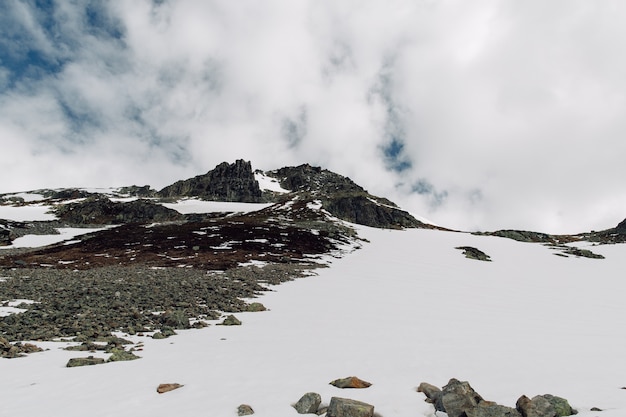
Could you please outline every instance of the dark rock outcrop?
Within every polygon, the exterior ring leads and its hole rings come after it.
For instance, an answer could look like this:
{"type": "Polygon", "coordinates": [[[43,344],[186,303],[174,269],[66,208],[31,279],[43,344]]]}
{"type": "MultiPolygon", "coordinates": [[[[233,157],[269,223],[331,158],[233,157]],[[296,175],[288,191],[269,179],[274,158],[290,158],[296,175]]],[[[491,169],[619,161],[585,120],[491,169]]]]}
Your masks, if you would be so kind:
{"type": "Polygon", "coordinates": [[[623,221],[619,223],[615,229],[616,232],[623,235],[626,235],[626,219],[623,220],[623,221]]]}
{"type": "Polygon", "coordinates": [[[0,246],[7,246],[11,244],[12,240],[10,234],[10,230],[3,228],[5,227],[0,226],[0,246]]]}
{"type": "Polygon", "coordinates": [[[225,162],[217,166],[212,170],[203,175],[197,176],[193,178],[179,181],[158,191],[157,196],[166,198],[187,197],[198,197],[207,200],[214,200],[236,202],[262,202],[262,194],[257,181],[256,181],[249,161],[238,160],[233,164],[229,164],[225,162]]]}
{"type": "Polygon", "coordinates": [[[384,228],[393,228],[432,227],[417,220],[407,212],[400,209],[389,200],[371,195],[364,189],[348,178],[322,168],[305,164],[295,167],[287,167],[267,173],[272,177],[277,178],[283,188],[291,190],[302,195],[304,199],[321,201],[324,209],[334,216],[346,221],[373,227],[384,228]]]}
{"type": "Polygon", "coordinates": [[[165,207],[148,200],[139,200],[128,202],[114,202],[106,197],[96,196],[87,199],[81,202],[73,203],[57,206],[55,211],[60,220],[75,225],[99,225],[154,222],[162,222],[180,220],[184,218],[181,214],[174,210],[165,207]]]}
{"type": "Polygon", "coordinates": [[[449,381],[447,385],[443,387],[442,394],[442,403],[445,410],[449,417],[463,417],[467,415],[469,410],[477,406],[481,402],[485,400],[477,393],[474,390],[467,381],[460,381],[454,378],[449,381]]]}
{"type": "Polygon", "coordinates": [[[571,407],[566,399],[548,394],[535,396],[531,399],[524,395],[517,400],[516,407],[523,417],[563,417],[577,414],[577,411],[571,407]]]}
{"type": "Polygon", "coordinates": [[[477,260],[490,262],[491,260],[489,255],[488,255],[482,251],[476,248],[468,246],[463,246],[459,247],[454,248],[456,249],[462,250],[466,258],[477,260]]]}

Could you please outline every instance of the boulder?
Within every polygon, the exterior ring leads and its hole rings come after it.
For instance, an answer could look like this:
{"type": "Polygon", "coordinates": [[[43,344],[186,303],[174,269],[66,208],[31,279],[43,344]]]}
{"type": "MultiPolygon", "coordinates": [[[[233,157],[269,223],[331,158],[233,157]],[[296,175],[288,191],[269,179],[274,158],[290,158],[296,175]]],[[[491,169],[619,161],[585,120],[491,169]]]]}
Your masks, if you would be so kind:
{"type": "Polygon", "coordinates": [[[466,413],[467,417],[522,417],[520,413],[516,409],[500,405],[490,401],[482,401],[474,407],[469,409],[466,413]]]}
{"type": "Polygon", "coordinates": [[[517,400],[516,407],[523,417],[561,417],[573,415],[578,412],[571,407],[566,399],[548,394],[535,396],[531,399],[524,395],[517,400]]]}
{"type": "Polygon", "coordinates": [[[175,390],[176,389],[183,387],[184,385],[177,383],[161,383],[157,388],[157,392],[160,394],[175,390]]]}
{"type": "Polygon", "coordinates": [[[332,381],[330,384],[336,387],[344,389],[347,388],[354,388],[358,389],[367,388],[373,385],[369,382],[362,380],[354,376],[350,376],[352,377],[343,378],[332,381]]]}
{"type": "Polygon", "coordinates": [[[476,248],[468,246],[463,246],[459,247],[454,248],[456,249],[462,250],[466,258],[477,260],[490,262],[491,260],[489,255],[488,255],[482,251],[476,248]]]}
{"type": "Polygon", "coordinates": [[[327,417],[374,417],[374,406],[366,403],[350,399],[336,397],[332,397],[326,414],[327,417]]]}
{"type": "Polygon", "coordinates": [[[6,246],[10,245],[12,241],[10,235],[10,230],[0,227],[0,246],[6,246]]]}
{"type": "Polygon", "coordinates": [[[250,405],[244,404],[240,404],[242,405],[239,405],[237,410],[238,416],[243,416],[250,415],[254,414],[254,411],[250,405]]]}
{"type": "Polygon", "coordinates": [[[427,398],[426,401],[433,404],[436,411],[440,411],[445,412],[445,409],[443,407],[442,398],[443,392],[437,387],[428,383],[422,382],[417,389],[417,391],[425,394],[427,398]]]}
{"type": "Polygon", "coordinates": [[[294,406],[294,407],[299,414],[316,414],[321,403],[321,397],[319,393],[310,392],[303,395],[294,406]]]}
{"type": "Polygon", "coordinates": [[[442,403],[445,410],[449,417],[465,417],[467,412],[484,400],[479,394],[474,391],[467,381],[460,381],[454,378],[449,381],[447,385],[443,387],[442,394],[442,403]]]}

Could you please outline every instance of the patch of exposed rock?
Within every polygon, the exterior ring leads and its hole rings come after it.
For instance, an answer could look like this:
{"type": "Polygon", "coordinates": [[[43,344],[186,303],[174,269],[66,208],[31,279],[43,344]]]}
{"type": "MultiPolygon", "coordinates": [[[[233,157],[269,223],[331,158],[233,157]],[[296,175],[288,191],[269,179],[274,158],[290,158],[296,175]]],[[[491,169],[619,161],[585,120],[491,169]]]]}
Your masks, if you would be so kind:
{"type": "Polygon", "coordinates": [[[155,203],[149,200],[137,200],[129,202],[114,202],[104,196],[95,195],[83,201],[55,206],[54,211],[60,220],[71,224],[80,225],[104,225],[134,223],[165,222],[185,219],[184,216],[176,211],[155,203]]]}
{"type": "Polygon", "coordinates": [[[224,162],[205,174],[185,180],[178,181],[173,184],[168,186],[157,192],[157,196],[166,198],[187,197],[198,197],[207,200],[213,200],[237,202],[263,202],[262,195],[259,185],[254,176],[250,161],[238,160],[232,164],[224,162]]]}
{"type": "Polygon", "coordinates": [[[474,247],[466,246],[463,246],[459,247],[454,248],[456,249],[462,250],[466,258],[477,260],[490,262],[491,260],[490,256],[485,253],[482,251],[474,247]]]}

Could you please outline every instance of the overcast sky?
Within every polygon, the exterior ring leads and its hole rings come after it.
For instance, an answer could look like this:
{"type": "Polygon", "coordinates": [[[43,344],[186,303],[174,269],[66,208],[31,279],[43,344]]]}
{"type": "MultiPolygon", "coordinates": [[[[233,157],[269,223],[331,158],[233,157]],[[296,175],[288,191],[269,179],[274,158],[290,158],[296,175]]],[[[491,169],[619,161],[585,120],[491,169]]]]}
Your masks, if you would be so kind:
{"type": "Polygon", "coordinates": [[[626,1],[518,0],[404,0],[356,1],[238,0],[28,1],[8,0],[0,3],[0,193],[48,187],[150,185],[157,189],[177,180],[205,173],[222,161],[250,160],[255,168],[266,170],[308,162],[350,177],[373,194],[388,197],[406,209],[445,226],[467,230],[512,228],[568,233],[610,228],[626,218],[626,1]]]}

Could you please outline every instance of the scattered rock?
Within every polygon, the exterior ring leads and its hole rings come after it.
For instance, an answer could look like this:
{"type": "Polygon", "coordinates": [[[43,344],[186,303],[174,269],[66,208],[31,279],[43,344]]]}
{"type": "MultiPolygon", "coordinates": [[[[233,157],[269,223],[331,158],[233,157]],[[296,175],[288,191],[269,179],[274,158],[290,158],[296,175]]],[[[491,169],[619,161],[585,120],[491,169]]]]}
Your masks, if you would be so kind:
{"type": "Polygon", "coordinates": [[[466,258],[477,260],[490,262],[491,261],[490,256],[486,254],[480,250],[476,248],[468,246],[462,246],[454,248],[457,249],[462,250],[466,258]]]}
{"type": "Polygon", "coordinates": [[[102,358],[98,358],[91,356],[89,356],[85,358],[71,358],[66,365],[67,368],[72,367],[89,366],[93,365],[104,364],[105,360],[102,358]]]}
{"type": "Polygon", "coordinates": [[[294,406],[294,407],[299,414],[315,414],[318,410],[321,403],[321,397],[319,393],[310,392],[303,395],[294,406]]]}
{"type": "Polygon", "coordinates": [[[175,390],[184,386],[184,385],[177,383],[161,383],[157,388],[157,392],[160,394],[175,390]]]}
{"type": "Polygon", "coordinates": [[[327,417],[374,417],[374,406],[366,403],[355,400],[336,397],[332,397],[326,414],[327,417]]]}
{"type": "Polygon", "coordinates": [[[535,396],[531,399],[524,395],[518,399],[516,407],[523,417],[561,417],[573,415],[577,413],[577,411],[572,409],[567,400],[547,394],[535,396]]]}
{"type": "Polygon", "coordinates": [[[589,410],[592,411],[600,412],[603,411],[603,410],[597,407],[593,407],[589,410]]]}
{"type": "Polygon", "coordinates": [[[367,388],[371,386],[372,384],[366,381],[362,380],[354,376],[345,378],[339,379],[330,382],[330,384],[336,387],[344,389],[347,388],[354,388],[358,389],[367,388]]]}
{"type": "Polygon", "coordinates": [[[133,360],[141,358],[131,352],[120,349],[115,348],[110,352],[112,353],[107,362],[126,361],[133,360]]]}
{"type": "Polygon", "coordinates": [[[236,325],[240,325],[243,323],[233,315],[228,315],[223,321],[221,324],[221,325],[228,326],[236,325]]]}
{"type": "Polygon", "coordinates": [[[244,404],[242,404],[238,406],[237,410],[238,416],[243,416],[250,415],[254,414],[254,411],[250,405],[244,404]]]}
{"type": "Polygon", "coordinates": [[[0,335],[0,358],[5,358],[10,359],[20,357],[30,353],[39,352],[44,350],[33,344],[27,343],[23,344],[19,342],[12,344],[6,339],[0,335]]]}

